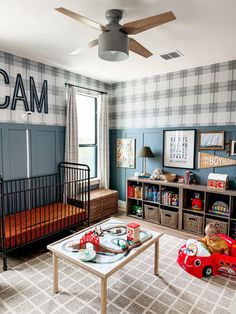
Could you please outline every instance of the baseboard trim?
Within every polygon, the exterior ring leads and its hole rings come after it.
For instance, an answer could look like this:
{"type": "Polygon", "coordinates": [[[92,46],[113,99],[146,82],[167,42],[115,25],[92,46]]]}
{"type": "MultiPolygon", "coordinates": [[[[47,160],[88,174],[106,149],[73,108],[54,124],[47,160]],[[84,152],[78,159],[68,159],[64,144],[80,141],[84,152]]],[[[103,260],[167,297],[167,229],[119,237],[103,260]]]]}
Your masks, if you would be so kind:
{"type": "Polygon", "coordinates": [[[120,211],[125,212],[126,212],[126,202],[121,200],[118,200],[118,207],[120,211]]]}

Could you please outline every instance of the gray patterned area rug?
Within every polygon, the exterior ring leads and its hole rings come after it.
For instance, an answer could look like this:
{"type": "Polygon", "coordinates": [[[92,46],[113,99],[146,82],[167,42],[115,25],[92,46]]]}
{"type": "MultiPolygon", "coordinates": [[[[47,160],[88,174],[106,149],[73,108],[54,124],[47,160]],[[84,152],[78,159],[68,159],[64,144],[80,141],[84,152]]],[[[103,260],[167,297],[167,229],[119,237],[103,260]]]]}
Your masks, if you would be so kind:
{"type": "MultiPolygon", "coordinates": [[[[184,240],[165,234],[161,239],[160,256],[160,276],[156,277],[153,273],[153,249],[151,248],[131,262],[125,267],[113,275],[108,280],[108,313],[113,314],[125,313],[138,314],[168,313],[173,314],[181,313],[204,314],[208,313],[221,314],[226,314],[236,290],[236,277],[216,276],[209,279],[198,279],[184,272],[178,265],[176,261],[177,250],[183,244],[184,240]]],[[[38,313],[57,314],[75,313],[88,314],[100,313],[100,282],[98,278],[86,272],[72,264],[59,259],[59,285],[60,291],[56,296],[52,292],[52,280],[53,270],[51,253],[46,253],[5,272],[0,274],[0,313],[34,314],[38,313]]]]}

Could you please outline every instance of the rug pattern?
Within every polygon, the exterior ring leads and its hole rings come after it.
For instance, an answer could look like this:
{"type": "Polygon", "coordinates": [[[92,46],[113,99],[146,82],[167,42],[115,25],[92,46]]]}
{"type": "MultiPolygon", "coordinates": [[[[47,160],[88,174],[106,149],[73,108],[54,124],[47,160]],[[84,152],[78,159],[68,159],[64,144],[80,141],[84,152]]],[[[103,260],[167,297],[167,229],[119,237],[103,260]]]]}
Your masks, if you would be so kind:
{"type": "MultiPolygon", "coordinates": [[[[183,244],[184,240],[165,234],[160,241],[160,277],[153,276],[153,247],[149,249],[108,279],[108,314],[162,314],[166,313],[171,314],[226,314],[236,290],[236,278],[222,275],[200,280],[184,272],[176,262],[177,249],[183,244]]],[[[48,252],[5,272],[0,274],[0,313],[9,314],[35,314],[42,313],[65,314],[70,313],[93,314],[100,313],[100,282],[98,278],[63,260],[59,259],[59,287],[60,291],[56,296],[52,292],[52,276],[53,272],[52,261],[52,255],[48,252]]]]}

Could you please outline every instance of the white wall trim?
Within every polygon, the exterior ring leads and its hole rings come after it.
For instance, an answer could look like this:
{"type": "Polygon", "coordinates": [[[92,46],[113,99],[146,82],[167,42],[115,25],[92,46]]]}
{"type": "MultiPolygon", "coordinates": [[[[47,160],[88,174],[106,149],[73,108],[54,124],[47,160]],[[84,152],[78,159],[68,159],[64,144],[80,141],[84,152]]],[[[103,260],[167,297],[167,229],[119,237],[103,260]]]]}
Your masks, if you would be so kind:
{"type": "Polygon", "coordinates": [[[119,210],[124,211],[122,212],[126,212],[126,202],[121,200],[118,200],[118,206],[119,210]]]}

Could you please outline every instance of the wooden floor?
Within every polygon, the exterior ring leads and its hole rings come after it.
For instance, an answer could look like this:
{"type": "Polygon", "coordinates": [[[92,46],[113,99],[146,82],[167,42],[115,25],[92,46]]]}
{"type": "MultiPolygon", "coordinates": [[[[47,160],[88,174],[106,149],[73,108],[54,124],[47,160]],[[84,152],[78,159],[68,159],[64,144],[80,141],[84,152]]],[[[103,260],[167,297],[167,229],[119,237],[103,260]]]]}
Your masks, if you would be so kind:
{"type": "MultiPolygon", "coordinates": [[[[13,251],[8,254],[8,261],[7,259],[9,269],[22,263],[26,261],[36,257],[46,252],[47,250],[46,248],[47,244],[51,243],[57,240],[70,234],[71,232],[67,231],[54,236],[38,241],[32,244],[19,249],[13,251]]],[[[158,232],[163,232],[170,235],[185,239],[192,238],[197,238],[195,235],[187,233],[155,224],[131,217],[126,216],[123,211],[118,211],[118,213],[112,216],[122,219],[128,222],[136,222],[140,224],[145,228],[146,227],[158,232]]],[[[0,272],[2,272],[2,265],[0,265],[0,272]]]]}

